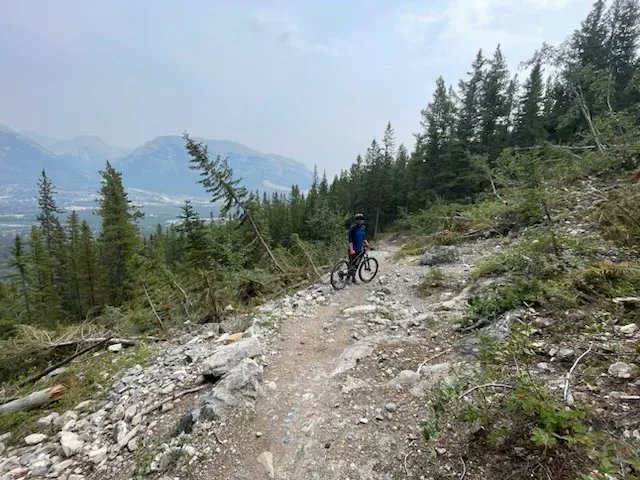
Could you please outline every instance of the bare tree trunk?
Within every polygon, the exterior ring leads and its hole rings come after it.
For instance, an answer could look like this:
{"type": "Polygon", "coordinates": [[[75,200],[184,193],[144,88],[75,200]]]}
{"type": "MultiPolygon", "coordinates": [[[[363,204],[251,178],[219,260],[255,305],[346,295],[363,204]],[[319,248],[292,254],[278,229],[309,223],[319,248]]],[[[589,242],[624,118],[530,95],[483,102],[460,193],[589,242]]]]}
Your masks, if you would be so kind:
{"type": "Polygon", "coordinates": [[[217,320],[221,320],[222,318],[221,312],[215,295],[207,274],[202,268],[201,273],[204,278],[207,285],[207,297],[210,301],[214,311],[214,315],[217,320]]]}
{"type": "Polygon", "coordinates": [[[184,289],[173,279],[172,278],[172,282],[177,289],[181,292],[184,297],[184,301],[183,305],[187,316],[189,319],[191,316],[188,307],[191,303],[184,289]]]}
{"type": "Polygon", "coordinates": [[[55,386],[39,391],[34,392],[24,397],[19,398],[6,403],[0,406],[0,414],[18,411],[30,410],[57,400],[64,394],[66,388],[62,385],[55,385],[55,386]]]}
{"type": "Polygon", "coordinates": [[[298,235],[296,233],[295,238],[297,243],[299,247],[311,265],[314,271],[314,272],[319,279],[321,282],[322,280],[322,276],[319,272],[314,263],[313,260],[304,247],[298,235]]]}
{"type": "Polygon", "coordinates": [[[574,95],[583,116],[588,125],[591,132],[594,138],[594,140],[599,151],[603,156],[605,152],[605,148],[600,139],[600,134],[595,126],[591,117],[590,111],[580,87],[574,85],[574,95]]]}
{"type": "Polygon", "coordinates": [[[276,267],[281,273],[286,273],[282,267],[277,260],[271,249],[266,242],[257,225],[250,209],[242,204],[242,206],[245,215],[249,220],[256,235],[256,236],[261,243],[265,249],[268,255],[276,267]]]}
{"type": "Polygon", "coordinates": [[[143,289],[148,302],[161,328],[164,330],[164,325],[162,320],[158,314],[146,287],[145,283],[143,281],[142,283],[143,289]]]}

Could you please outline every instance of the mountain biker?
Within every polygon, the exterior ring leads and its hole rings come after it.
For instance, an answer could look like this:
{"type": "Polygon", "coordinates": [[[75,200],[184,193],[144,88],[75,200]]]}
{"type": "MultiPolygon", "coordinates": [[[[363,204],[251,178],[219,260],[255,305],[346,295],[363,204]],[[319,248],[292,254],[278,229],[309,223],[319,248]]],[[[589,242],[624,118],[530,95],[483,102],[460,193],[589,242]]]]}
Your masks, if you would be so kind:
{"type": "Polygon", "coordinates": [[[358,212],[355,216],[356,223],[349,228],[348,233],[349,250],[348,250],[350,261],[349,277],[351,278],[353,283],[357,283],[355,276],[357,268],[358,260],[366,247],[369,245],[365,238],[366,232],[366,228],[364,224],[364,214],[358,212]]]}

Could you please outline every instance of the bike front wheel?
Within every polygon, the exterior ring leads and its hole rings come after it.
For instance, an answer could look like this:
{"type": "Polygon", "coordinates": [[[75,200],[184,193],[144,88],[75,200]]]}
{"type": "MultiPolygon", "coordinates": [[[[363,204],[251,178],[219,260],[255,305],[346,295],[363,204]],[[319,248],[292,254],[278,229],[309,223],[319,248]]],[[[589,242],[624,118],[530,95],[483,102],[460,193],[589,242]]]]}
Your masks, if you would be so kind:
{"type": "Polygon", "coordinates": [[[371,282],[377,274],[378,270],[378,262],[375,258],[366,256],[361,262],[358,272],[359,277],[362,282],[367,283],[371,282]]]}
{"type": "Polygon", "coordinates": [[[330,279],[332,285],[334,289],[339,290],[343,289],[346,285],[350,275],[350,264],[346,260],[342,260],[337,262],[332,269],[330,279]]]}

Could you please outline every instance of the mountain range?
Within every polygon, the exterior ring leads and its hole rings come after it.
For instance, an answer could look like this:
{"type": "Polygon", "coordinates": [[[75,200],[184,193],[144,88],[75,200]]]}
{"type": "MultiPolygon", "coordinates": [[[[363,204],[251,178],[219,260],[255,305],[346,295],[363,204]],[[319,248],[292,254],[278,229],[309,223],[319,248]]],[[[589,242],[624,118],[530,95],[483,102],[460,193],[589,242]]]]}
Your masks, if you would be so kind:
{"type": "MultiPolygon", "coordinates": [[[[125,188],[154,194],[155,197],[206,196],[201,186],[197,184],[198,174],[187,167],[189,163],[183,140],[180,136],[165,136],[157,137],[132,150],[111,146],[96,136],[78,136],[71,139],[59,139],[42,136],[34,133],[19,133],[0,125],[0,199],[7,196],[7,192],[32,191],[43,168],[59,189],[80,192],[95,192],[99,185],[99,172],[107,161],[123,173],[125,188]]],[[[309,168],[301,162],[275,154],[265,154],[238,143],[226,140],[200,139],[208,145],[210,155],[227,157],[236,177],[241,178],[244,186],[251,190],[288,192],[291,185],[296,184],[305,189],[311,182],[312,174],[309,168]]]]}

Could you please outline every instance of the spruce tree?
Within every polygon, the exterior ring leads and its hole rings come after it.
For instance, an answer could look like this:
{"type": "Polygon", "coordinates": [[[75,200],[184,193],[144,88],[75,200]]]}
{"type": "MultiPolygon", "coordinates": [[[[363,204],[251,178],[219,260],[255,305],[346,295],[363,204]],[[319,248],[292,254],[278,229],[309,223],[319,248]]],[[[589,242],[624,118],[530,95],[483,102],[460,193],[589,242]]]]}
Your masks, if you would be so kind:
{"type": "Polygon", "coordinates": [[[82,253],[80,250],[80,224],[79,217],[74,209],[69,216],[67,222],[67,229],[68,247],[65,277],[67,281],[66,288],[67,303],[70,305],[74,314],[78,315],[82,315],[82,307],[80,293],[80,283],[79,264],[81,260],[82,253]]]}
{"type": "Polygon", "coordinates": [[[39,228],[33,226],[31,230],[30,241],[30,259],[29,263],[30,269],[31,298],[33,321],[43,326],[52,327],[56,326],[62,318],[62,309],[61,302],[53,282],[53,267],[52,262],[41,232],[39,228]]]}
{"type": "Polygon", "coordinates": [[[517,145],[526,147],[535,145],[545,137],[543,112],[544,102],[544,96],[542,74],[542,67],[539,60],[533,66],[529,77],[524,86],[524,92],[520,104],[514,134],[513,133],[514,141],[517,145]]]}
{"type": "Polygon", "coordinates": [[[480,110],[481,122],[480,138],[482,147],[482,153],[488,154],[491,161],[495,160],[502,149],[506,144],[506,138],[511,112],[509,100],[509,89],[513,86],[509,78],[509,74],[506,62],[498,45],[493,57],[489,62],[489,69],[486,74],[482,87],[480,110]]]}
{"type": "Polygon", "coordinates": [[[596,70],[606,70],[608,55],[607,49],[608,33],[606,14],[606,4],[605,0],[595,0],[591,10],[585,19],[582,23],[580,28],[574,34],[571,43],[572,48],[580,65],[584,67],[589,65],[596,70]]]}
{"type": "Polygon", "coordinates": [[[119,305],[129,298],[132,278],[128,263],[137,249],[137,228],[134,222],[136,215],[123,186],[121,173],[117,171],[107,162],[105,170],[101,172],[102,184],[99,193],[99,214],[102,219],[102,230],[99,237],[101,270],[104,274],[103,294],[107,304],[119,305]]]}
{"type": "Polygon", "coordinates": [[[471,72],[468,73],[469,78],[465,81],[461,80],[459,86],[461,102],[457,132],[458,140],[465,149],[471,150],[473,144],[476,140],[480,125],[480,96],[483,88],[485,59],[482,50],[479,50],[473,63],[471,72]]]}
{"type": "Polygon", "coordinates": [[[47,176],[45,170],[42,170],[38,185],[38,202],[39,210],[36,218],[40,225],[46,247],[50,250],[55,230],[59,225],[58,214],[61,213],[56,204],[55,197],[55,187],[51,181],[47,176]]]}
{"type": "Polygon", "coordinates": [[[640,5],[638,0],[614,0],[609,13],[609,35],[607,44],[609,63],[609,71],[612,78],[615,106],[619,108],[625,108],[629,106],[629,92],[628,88],[633,78],[640,70],[637,56],[638,40],[640,36],[640,5]]]}
{"type": "Polygon", "coordinates": [[[187,262],[192,266],[203,267],[207,266],[210,262],[208,256],[206,234],[204,222],[194,208],[190,200],[185,200],[185,204],[181,208],[181,212],[179,216],[180,223],[177,226],[177,230],[183,235],[187,262]]]}
{"type": "Polygon", "coordinates": [[[14,268],[18,275],[20,286],[19,288],[22,294],[26,313],[29,319],[31,316],[31,304],[28,279],[28,259],[24,249],[24,246],[20,235],[16,235],[11,253],[11,258],[10,262],[13,269],[14,268]]]}
{"type": "Polygon", "coordinates": [[[79,254],[78,263],[78,273],[81,302],[84,316],[94,307],[98,305],[98,297],[97,293],[99,281],[98,261],[92,232],[88,223],[83,221],[80,227],[80,233],[78,243],[78,250],[79,254]]]}
{"type": "Polygon", "coordinates": [[[206,145],[195,141],[185,133],[184,137],[187,151],[190,156],[190,168],[199,171],[201,178],[199,182],[211,196],[211,202],[223,201],[221,212],[226,215],[231,209],[237,209],[243,219],[248,221],[256,237],[265,249],[273,264],[283,274],[284,270],[276,258],[264,235],[260,230],[250,206],[246,200],[247,192],[245,188],[239,186],[240,180],[233,177],[233,172],[227,161],[218,155],[215,160],[211,160],[208,155],[208,149],[206,145]]]}

